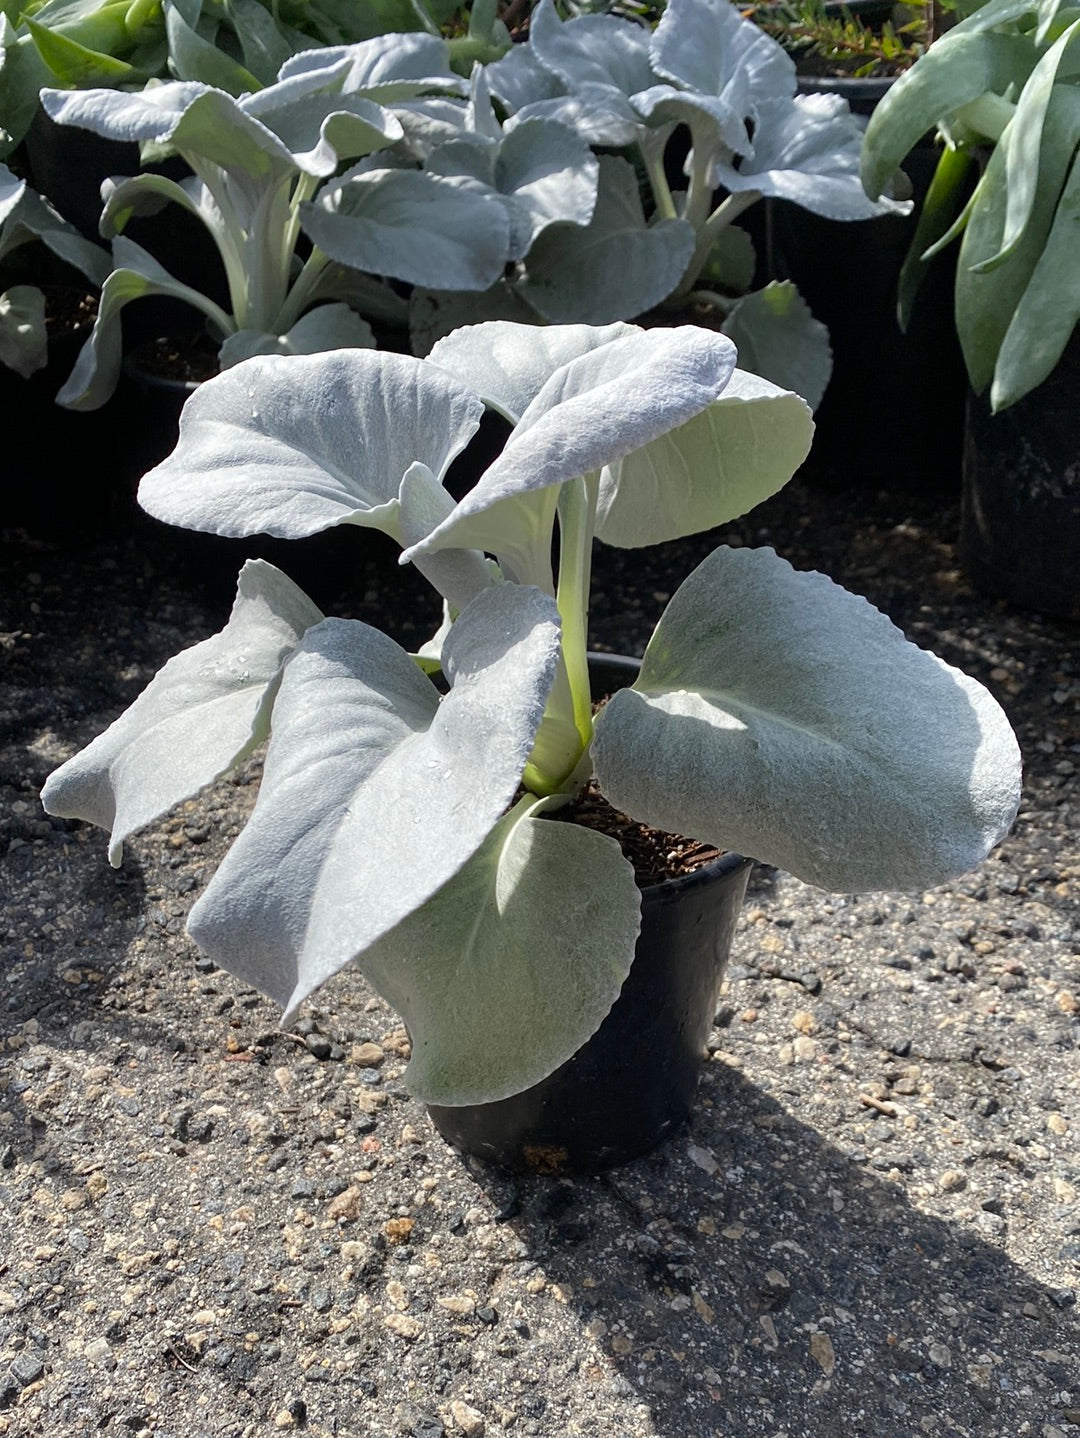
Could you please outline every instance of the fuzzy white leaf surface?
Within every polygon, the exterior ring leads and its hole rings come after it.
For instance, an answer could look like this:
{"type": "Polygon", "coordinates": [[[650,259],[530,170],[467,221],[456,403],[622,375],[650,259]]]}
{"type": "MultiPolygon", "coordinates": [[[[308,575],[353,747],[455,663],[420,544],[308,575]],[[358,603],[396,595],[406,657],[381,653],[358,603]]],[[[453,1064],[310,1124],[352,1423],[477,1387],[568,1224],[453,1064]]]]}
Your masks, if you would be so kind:
{"type": "Polygon", "coordinates": [[[592,753],[598,782],[610,802],[646,823],[753,856],[833,891],[922,890],[973,869],[1006,833],[1016,814],[1020,791],[1020,754],[1009,721],[990,694],[977,682],[912,643],[879,611],[818,573],[798,573],[770,550],[717,549],[688,577],[670,602],[649,645],[635,686],[615,694],[597,720],[592,753]]]}
{"type": "Polygon", "coordinates": [[[234,767],[265,738],[282,663],[309,628],[323,620],[320,611],[293,582],[268,562],[248,560],[239,576],[237,597],[225,629],[170,659],[128,709],[110,727],[50,776],[41,795],[47,813],[82,819],[111,831],[110,861],[119,865],[124,839],[234,767]]]}
{"type": "Polygon", "coordinates": [[[828,219],[847,221],[868,219],[887,214],[905,215],[911,212],[911,202],[890,199],[870,200],[863,188],[859,172],[862,132],[845,99],[835,94],[823,93],[763,102],[758,109],[758,124],[754,133],[752,153],[737,169],[722,160],[716,162],[714,182],[734,192],[751,190],[773,198],[786,199],[828,219]]]}
{"type": "Polygon", "coordinates": [[[353,348],[309,356],[264,356],[250,359],[200,386],[182,412],[179,440],[171,455],[142,479],[139,492],[141,507],[166,522],[235,537],[263,532],[283,538],[301,538],[346,522],[377,528],[397,537],[397,492],[406,470],[420,460],[440,479],[477,428],[484,408],[479,398],[445,372],[412,357],[353,348]]]}
{"type": "Polygon", "coordinates": [[[639,547],[693,534],[736,519],[783,487],[808,454],[814,428],[807,404],[800,396],[737,368],[718,399],[692,419],[602,470],[597,510],[596,537],[618,547],[639,547]]]}
{"type": "Polygon", "coordinates": [[[480,594],[460,616],[443,647],[443,667],[452,687],[443,699],[409,655],[381,633],[356,621],[329,620],[309,631],[284,670],[259,797],[251,819],[190,915],[190,935],[214,960],[287,1007],[286,1023],[303,999],[430,899],[479,849],[512,800],[554,677],[560,637],[555,603],[534,589],[502,584],[480,594]]]}
{"type": "Polygon", "coordinates": [[[577,824],[540,818],[543,804],[527,798],[501,820],[467,865],[425,904],[365,952],[359,964],[371,984],[406,1021],[413,1045],[406,1080],[414,1095],[431,1104],[463,1104],[497,1101],[539,1082],[576,1052],[599,1026],[617,998],[633,960],[640,923],[640,897],[631,868],[614,840],[577,824]]]}

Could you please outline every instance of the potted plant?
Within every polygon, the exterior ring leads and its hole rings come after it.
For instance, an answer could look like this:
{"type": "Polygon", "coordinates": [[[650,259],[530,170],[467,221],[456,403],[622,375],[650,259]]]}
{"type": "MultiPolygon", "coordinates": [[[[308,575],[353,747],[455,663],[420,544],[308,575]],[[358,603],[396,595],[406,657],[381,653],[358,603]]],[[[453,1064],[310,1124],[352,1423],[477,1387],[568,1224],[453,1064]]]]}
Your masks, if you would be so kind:
{"type": "Polygon", "coordinates": [[[909,313],[929,258],[960,235],[955,288],[955,322],[971,385],[965,446],[961,550],[970,577],[982,586],[1020,604],[1069,617],[1080,615],[1074,560],[1080,546],[1080,480],[1077,476],[1076,378],[1080,362],[1075,335],[1080,254],[1075,243],[1080,132],[1077,116],[1076,56],[1080,25],[1073,12],[1038,0],[991,0],[933,46],[895,86],[874,114],[866,135],[861,174],[872,195],[921,133],[935,125],[944,141],[939,167],[913,240],[900,288],[900,313],[909,313]],[[962,184],[977,168],[978,176],[969,199],[962,184]]]}
{"type": "Polygon", "coordinates": [[[223,631],[172,659],[122,717],[51,776],[42,794],[47,811],[111,829],[110,856],[118,865],[126,837],[229,770],[270,736],[260,794],[250,821],[190,914],[189,931],[206,954],[284,1004],[288,1023],[307,996],[352,962],[398,1009],[412,1033],[411,1088],[437,1110],[496,1103],[542,1082],[582,1047],[613,1008],[633,963],[643,900],[617,841],[578,824],[552,822],[593,780],[615,810],[664,831],[758,857],[833,890],[923,889],[974,866],[1009,827],[1019,799],[1019,752],[1007,719],[982,686],[906,641],[885,617],[820,574],[797,573],[771,550],[716,549],[678,588],[648,645],[638,678],[594,715],[586,649],[592,540],[631,549],[722,524],[780,488],[806,455],[813,425],[803,400],[737,368],[734,345],[711,330],[494,324],[466,328],[441,341],[425,360],[373,350],[252,358],[206,383],[186,404],[177,449],[143,480],[139,501],[156,518],[236,536],[261,531],[295,539],[339,524],[385,531],[445,598],[446,624],[416,657],[367,624],[324,617],[282,572],[257,561],[242,571],[235,608],[223,631]],[[457,504],[439,482],[489,404],[513,425],[504,451],[457,504]]]}
{"type": "MultiPolygon", "coordinates": [[[[413,294],[414,341],[421,350],[440,334],[477,317],[599,324],[649,315],[667,322],[711,323],[736,340],[746,367],[797,391],[816,407],[829,380],[829,339],[790,283],[753,290],[756,259],[748,233],[736,222],[765,196],[782,196],[835,221],[906,213],[906,201],[884,197],[868,204],[856,179],[861,132],[844,101],[832,96],[796,96],[795,64],[779,45],[725,0],[671,0],[654,30],[614,15],[584,14],[562,21],[553,0],[541,0],[531,14],[528,41],[486,67],[486,84],[506,115],[507,130],[537,117],[571,124],[599,153],[599,190],[589,225],[553,224],[515,267],[484,295],[413,294]],[[684,186],[671,187],[665,162],[679,130],[690,134],[684,186]]],[[[441,164],[445,156],[435,143],[425,164],[441,164]]]]}

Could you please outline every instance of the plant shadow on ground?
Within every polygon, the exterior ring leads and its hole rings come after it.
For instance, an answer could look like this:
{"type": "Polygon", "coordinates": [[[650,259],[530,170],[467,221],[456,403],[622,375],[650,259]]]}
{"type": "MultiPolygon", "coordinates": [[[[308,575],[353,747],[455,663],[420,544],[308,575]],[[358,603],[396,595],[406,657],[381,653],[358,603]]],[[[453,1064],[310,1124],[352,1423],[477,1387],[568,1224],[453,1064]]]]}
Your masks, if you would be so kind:
{"type": "MultiPolygon", "coordinates": [[[[552,1285],[561,1285],[586,1334],[595,1339],[597,1390],[610,1386],[609,1363],[617,1365],[616,1389],[646,1405],[659,1433],[702,1435],[784,1431],[814,1436],[938,1432],[945,1412],[948,1431],[1013,1434],[1024,1417],[1060,1422],[1059,1396],[1076,1382],[1068,1349],[1079,1337],[1071,1293],[1041,1285],[968,1224],[951,1223],[914,1207],[898,1185],[849,1158],[820,1133],[732,1068],[716,1062],[706,1067],[692,1121],[655,1155],[591,1179],[509,1178],[471,1160],[468,1166],[552,1285]]],[[[522,1361],[535,1367],[579,1359],[554,1353],[524,1324],[517,1337],[522,1361]]]]}

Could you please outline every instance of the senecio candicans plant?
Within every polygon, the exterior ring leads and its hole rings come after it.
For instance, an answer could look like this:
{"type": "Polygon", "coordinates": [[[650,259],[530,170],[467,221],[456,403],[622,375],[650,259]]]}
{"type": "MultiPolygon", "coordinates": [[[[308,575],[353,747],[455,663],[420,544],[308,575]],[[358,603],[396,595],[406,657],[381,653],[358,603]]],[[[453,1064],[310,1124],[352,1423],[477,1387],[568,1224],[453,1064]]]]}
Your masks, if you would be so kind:
{"type": "Polygon", "coordinates": [[[171,660],[116,723],[48,778],[46,810],[110,828],[114,864],[128,835],[202,789],[270,739],[253,816],[190,913],[189,933],[213,960],[283,1003],[290,1019],[307,995],[353,961],[407,1023],[413,1039],[410,1085],[424,1100],[445,1105],[495,1100],[536,1083],[575,1052],[601,1023],[628,973],[640,924],[640,891],[616,841],[583,826],[546,820],[592,777],[614,806],[654,827],[753,855],[832,890],[925,889],[975,866],[1008,829],[1019,801],[1019,749],[1005,715],[981,685],[909,642],[881,613],[818,573],[799,573],[769,549],[716,548],[676,591],[648,645],[637,681],[592,715],[586,650],[592,540],[632,549],[724,524],[782,487],[808,452],[813,424],[804,400],[738,368],[732,342],[703,328],[536,327],[496,321],[452,333],[424,360],[376,350],[252,358],[206,383],[185,405],[177,449],[141,481],[140,502],[154,517],[219,534],[301,537],[342,524],[383,529],[444,596],[448,620],[425,656],[413,656],[367,623],[326,617],[282,572],[260,560],[245,564],[226,628],[171,660]],[[476,429],[486,403],[513,426],[502,453],[457,504],[440,481],[476,429]]]}
{"type": "MultiPolygon", "coordinates": [[[[735,222],[763,197],[787,200],[828,219],[850,221],[909,212],[910,201],[892,198],[892,170],[870,200],[858,178],[862,131],[846,100],[836,94],[797,95],[794,60],[728,0],[670,0],[655,30],[612,15],[587,14],[561,21],[553,0],[541,0],[531,15],[529,40],[486,68],[486,83],[515,125],[540,118],[567,124],[599,152],[599,191],[589,225],[554,224],[545,231],[522,262],[484,296],[415,295],[413,331],[422,339],[483,317],[600,324],[640,316],[660,305],[690,318],[693,306],[706,306],[735,341],[746,366],[818,404],[832,368],[827,334],[788,281],[751,292],[756,260],[749,234],[735,222]],[[690,134],[684,187],[671,189],[667,156],[677,130],[690,134]]],[[[451,154],[436,147],[426,165],[446,165],[451,154]]]]}
{"type": "Polygon", "coordinates": [[[991,0],[937,41],[892,88],[872,117],[865,138],[861,172],[869,195],[879,193],[893,169],[927,131],[936,127],[945,144],[899,281],[900,322],[907,323],[928,260],[962,233],[956,269],[955,310],[957,330],[972,386],[978,393],[990,386],[991,408],[998,412],[1033,390],[1052,373],[1080,318],[1080,9],[1054,0],[991,0]],[[982,162],[973,192],[968,176],[982,162]]]}
{"type": "Polygon", "coordinates": [[[448,290],[474,291],[489,286],[553,224],[585,225],[596,202],[597,165],[587,145],[564,124],[545,119],[526,120],[503,137],[477,67],[471,97],[451,111],[458,144],[442,147],[454,160],[420,169],[414,157],[416,137],[436,123],[428,92],[454,95],[468,88],[450,68],[448,47],[437,35],[401,33],[338,48],[305,51],[285,61],[274,84],[238,97],[197,81],[175,81],[132,93],[109,89],[42,91],[42,104],[54,121],[88,128],[103,136],[176,150],[195,174],[179,183],[154,172],[104,182],[101,233],[113,239],[114,270],[105,283],[97,323],[57,401],[74,409],[97,409],[115,389],[122,360],[121,311],[131,301],[154,294],[180,298],[202,313],[218,345],[221,369],[259,353],[306,353],[376,343],[366,316],[405,328],[409,306],[388,282],[440,284],[448,290]],[[176,278],[122,232],[133,215],[155,212],[172,201],[202,221],[219,251],[228,283],[228,309],[176,278]],[[310,242],[302,266],[297,251],[303,234],[310,242]]]}

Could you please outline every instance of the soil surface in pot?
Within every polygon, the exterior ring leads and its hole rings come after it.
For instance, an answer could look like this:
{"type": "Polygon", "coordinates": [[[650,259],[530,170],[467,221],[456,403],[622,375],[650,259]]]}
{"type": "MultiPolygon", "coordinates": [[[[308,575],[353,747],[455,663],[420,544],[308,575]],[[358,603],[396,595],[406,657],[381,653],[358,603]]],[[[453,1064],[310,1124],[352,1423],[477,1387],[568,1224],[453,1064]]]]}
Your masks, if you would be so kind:
{"type": "MultiPolygon", "coordinates": [[[[121,869],[110,870],[101,833],[43,815],[36,797],[46,773],[118,715],[170,655],[221,628],[229,601],[195,583],[163,525],[66,548],[6,532],[0,620],[0,942],[6,984],[0,1034],[0,1428],[9,1436],[147,1430],[162,1438],[231,1438],[243,1432],[530,1435],[534,1438],[714,1438],[715,1434],[1005,1435],[1072,1431],[1080,1412],[1077,1296],[1080,1291],[1080,850],[1076,777],[1080,756],[1080,632],[975,596],[958,572],[955,502],[929,494],[882,494],[853,474],[851,486],[796,483],[738,525],[651,551],[597,551],[593,647],[637,654],[678,582],[716,543],[771,544],[800,567],[822,569],[881,607],[911,636],[988,683],[1011,714],[1025,755],[1025,797],[1015,832],[977,872],[926,895],[831,896],[759,867],[744,908],[690,1127],[653,1156],[597,1179],[510,1179],[462,1161],[438,1138],[402,1080],[408,1050],[399,1021],[353,972],[334,981],[286,1036],[275,1008],[200,957],[182,933],[187,912],[249,813],[259,761],[132,840],[121,869]]],[[[317,601],[327,611],[383,624],[412,646],[436,629],[439,606],[406,574],[366,561],[359,531],[356,569],[326,573],[317,601]]]]}

